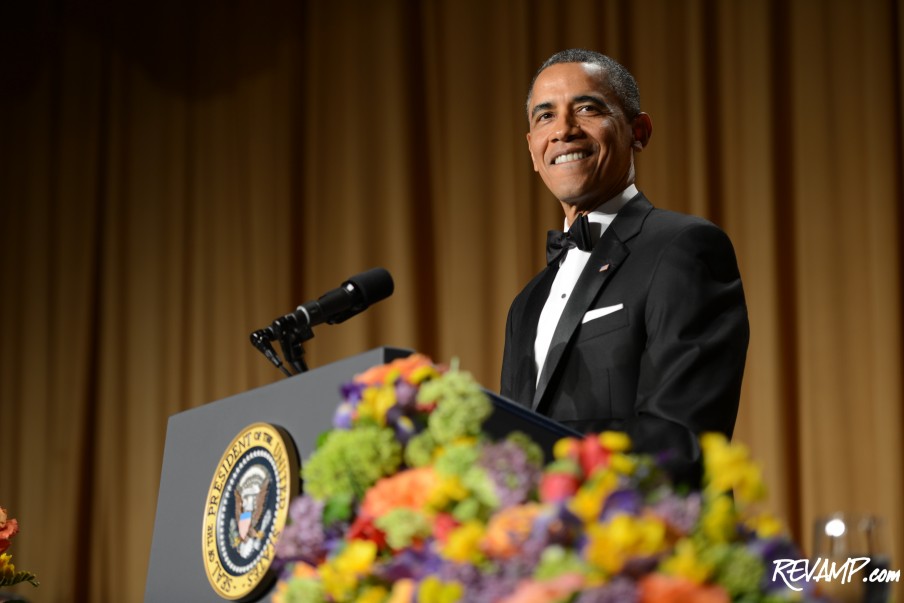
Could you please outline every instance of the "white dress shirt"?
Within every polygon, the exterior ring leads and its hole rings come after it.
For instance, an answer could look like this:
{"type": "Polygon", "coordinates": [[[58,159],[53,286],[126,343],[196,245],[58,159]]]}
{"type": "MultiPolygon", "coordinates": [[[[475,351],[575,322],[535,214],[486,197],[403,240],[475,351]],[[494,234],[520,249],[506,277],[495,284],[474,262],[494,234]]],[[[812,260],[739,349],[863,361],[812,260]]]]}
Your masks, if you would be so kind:
{"type": "MultiPolygon", "coordinates": [[[[567,302],[590,256],[590,252],[572,248],[567,250],[552,284],[549,295],[540,315],[534,347],[534,354],[537,371],[537,380],[539,380],[554,333],[567,302]]],[[[635,184],[631,184],[628,188],[599,206],[587,215],[589,222],[601,225],[600,236],[611,223],[622,206],[638,194],[635,184]]],[[[568,229],[567,219],[564,228],[568,229]]]]}

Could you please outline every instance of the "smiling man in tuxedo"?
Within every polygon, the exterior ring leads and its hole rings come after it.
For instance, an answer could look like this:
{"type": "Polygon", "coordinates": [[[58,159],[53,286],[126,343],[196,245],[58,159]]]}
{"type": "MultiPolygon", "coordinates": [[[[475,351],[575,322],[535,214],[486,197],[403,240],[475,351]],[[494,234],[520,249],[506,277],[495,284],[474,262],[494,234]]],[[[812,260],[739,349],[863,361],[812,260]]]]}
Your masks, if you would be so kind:
{"type": "Polygon", "coordinates": [[[528,144],[534,168],[564,209],[566,233],[550,231],[546,266],[514,300],[507,320],[501,394],[582,432],[618,430],[629,433],[637,450],[648,452],[668,451],[676,473],[683,474],[700,459],[698,434],[713,430],[731,436],[737,413],[749,334],[746,305],[734,251],[727,235],[707,220],[655,208],[635,186],[634,154],[642,151],[652,135],[652,119],[640,110],[636,81],[626,69],[607,56],[584,50],[566,50],[550,57],[536,74],[528,96],[528,144]]]}

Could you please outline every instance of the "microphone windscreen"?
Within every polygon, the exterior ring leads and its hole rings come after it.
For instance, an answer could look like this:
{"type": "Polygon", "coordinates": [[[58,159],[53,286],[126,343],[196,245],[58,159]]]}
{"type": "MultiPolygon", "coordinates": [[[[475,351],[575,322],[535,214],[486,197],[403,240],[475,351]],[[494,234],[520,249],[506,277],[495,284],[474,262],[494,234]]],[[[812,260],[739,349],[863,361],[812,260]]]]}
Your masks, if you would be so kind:
{"type": "Polygon", "coordinates": [[[347,282],[351,284],[359,291],[365,304],[369,306],[390,296],[394,290],[394,285],[393,280],[389,272],[383,268],[374,268],[349,278],[347,282]]]}

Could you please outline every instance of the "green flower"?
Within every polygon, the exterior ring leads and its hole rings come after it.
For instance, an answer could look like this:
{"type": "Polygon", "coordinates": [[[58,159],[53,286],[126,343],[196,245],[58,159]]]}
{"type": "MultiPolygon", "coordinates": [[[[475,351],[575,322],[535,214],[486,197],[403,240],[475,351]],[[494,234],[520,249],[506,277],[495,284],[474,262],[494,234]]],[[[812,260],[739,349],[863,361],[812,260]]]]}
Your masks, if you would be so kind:
{"type": "Polygon", "coordinates": [[[757,593],[765,570],[761,559],[747,549],[739,547],[730,547],[726,552],[717,569],[715,580],[724,587],[735,600],[744,595],[751,595],[757,593]]]}
{"type": "Polygon", "coordinates": [[[346,495],[361,498],[367,489],[379,479],[396,471],[401,462],[401,448],[394,436],[392,430],[375,426],[362,426],[349,431],[334,431],[303,467],[304,488],[307,493],[320,500],[346,495]]]}
{"type": "Polygon", "coordinates": [[[567,550],[557,544],[544,549],[538,566],[533,577],[540,581],[549,580],[558,576],[569,573],[586,574],[589,568],[574,550],[567,550]]]}
{"type": "Polygon", "coordinates": [[[286,589],[281,594],[281,601],[284,603],[326,603],[324,590],[320,581],[312,578],[295,578],[282,583],[286,585],[286,589]]]}
{"type": "Polygon", "coordinates": [[[375,526],[385,533],[387,542],[393,549],[399,549],[411,546],[418,538],[426,538],[432,534],[432,522],[422,513],[413,509],[397,508],[376,519],[375,526]]]}
{"type": "Polygon", "coordinates": [[[442,475],[462,477],[476,464],[480,456],[480,450],[470,442],[453,444],[445,448],[442,455],[437,460],[435,466],[438,473],[442,475]]]}
{"type": "Polygon", "coordinates": [[[434,453],[437,447],[437,443],[429,431],[424,431],[414,436],[409,442],[404,451],[405,462],[412,467],[423,467],[429,465],[433,460],[434,453]]]}
{"type": "Polygon", "coordinates": [[[428,418],[428,429],[438,443],[447,444],[463,437],[477,437],[481,432],[481,426],[492,412],[492,404],[468,372],[450,371],[438,378],[423,384],[418,393],[417,399],[419,403],[426,404],[434,402],[438,405],[428,418]]]}

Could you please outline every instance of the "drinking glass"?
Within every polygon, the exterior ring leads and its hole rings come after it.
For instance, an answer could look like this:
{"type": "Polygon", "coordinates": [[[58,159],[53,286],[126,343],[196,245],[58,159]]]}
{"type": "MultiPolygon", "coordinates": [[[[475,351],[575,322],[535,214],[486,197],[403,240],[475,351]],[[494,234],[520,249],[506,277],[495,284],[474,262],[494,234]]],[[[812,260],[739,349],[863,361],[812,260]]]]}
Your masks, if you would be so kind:
{"type": "Polygon", "coordinates": [[[837,603],[886,603],[890,602],[891,584],[869,580],[871,575],[877,578],[883,574],[882,570],[890,570],[890,560],[884,540],[882,520],[876,516],[844,513],[836,513],[817,519],[814,524],[812,567],[818,576],[822,567],[830,568],[833,562],[837,571],[847,563],[846,571],[832,579],[819,581],[819,590],[837,603]]]}

